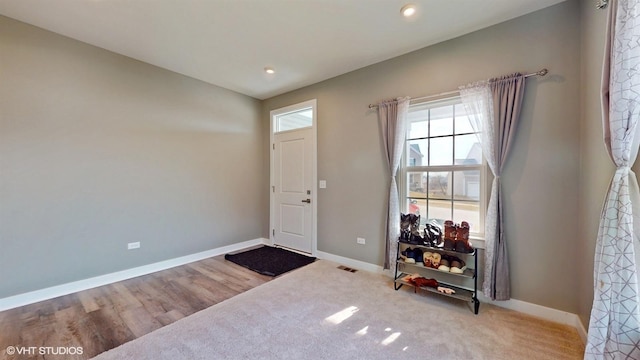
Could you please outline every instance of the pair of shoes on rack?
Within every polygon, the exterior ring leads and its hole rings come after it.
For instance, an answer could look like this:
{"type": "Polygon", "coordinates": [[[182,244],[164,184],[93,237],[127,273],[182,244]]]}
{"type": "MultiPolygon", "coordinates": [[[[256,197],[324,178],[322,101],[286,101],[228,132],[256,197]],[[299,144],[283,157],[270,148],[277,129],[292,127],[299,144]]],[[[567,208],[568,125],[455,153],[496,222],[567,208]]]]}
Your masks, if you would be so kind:
{"type": "Polygon", "coordinates": [[[438,224],[434,222],[435,223],[429,223],[425,224],[424,233],[424,245],[432,247],[441,247],[442,241],[442,229],[438,224]]]}
{"type": "Polygon", "coordinates": [[[423,257],[423,262],[425,267],[436,269],[440,266],[442,258],[441,254],[437,252],[424,252],[423,257]]]}
{"type": "Polygon", "coordinates": [[[402,280],[411,284],[417,287],[429,287],[436,288],[440,285],[436,279],[428,279],[423,277],[418,274],[411,274],[413,275],[408,275],[402,279],[402,280]]]}
{"type": "Polygon", "coordinates": [[[401,252],[401,259],[406,263],[410,264],[423,263],[423,252],[421,249],[417,248],[413,249],[411,248],[407,248],[407,249],[401,252]]]}
{"type": "Polygon", "coordinates": [[[459,258],[455,256],[447,255],[445,253],[442,257],[440,264],[437,269],[444,272],[450,272],[456,274],[463,274],[467,267],[464,261],[459,258]]]}
{"type": "Polygon", "coordinates": [[[462,220],[461,224],[455,224],[450,219],[444,222],[444,235],[443,233],[444,242],[443,246],[445,250],[454,251],[464,253],[473,253],[473,248],[469,242],[470,227],[468,222],[462,220]]]}

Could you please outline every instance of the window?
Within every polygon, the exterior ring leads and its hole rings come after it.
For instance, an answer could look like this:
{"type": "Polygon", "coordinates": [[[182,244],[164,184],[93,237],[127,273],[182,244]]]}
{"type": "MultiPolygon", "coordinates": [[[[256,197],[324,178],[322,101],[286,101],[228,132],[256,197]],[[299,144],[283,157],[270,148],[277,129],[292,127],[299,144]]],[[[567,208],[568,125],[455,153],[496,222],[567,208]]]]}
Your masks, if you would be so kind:
{"type": "Polygon", "coordinates": [[[409,109],[407,139],[401,170],[404,186],[405,212],[421,215],[421,225],[434,221],[442,225],[445,220],[453,220],[456,224],[466,220],[471,225],[471,233],[475,236],[481,236],[484,230],[484,185],[485,163],[482,156],[482,150],[476,133],[472,127],[459,97],[442,100],[412,104],[409,109]]]}
{"type": "Polygon", "coordinates": [[[305,128],[313,126],[313,108],[309,107],[310,108],[305,108],[281,114],[275,115],[274,122],[274,133],[305,128]]]}

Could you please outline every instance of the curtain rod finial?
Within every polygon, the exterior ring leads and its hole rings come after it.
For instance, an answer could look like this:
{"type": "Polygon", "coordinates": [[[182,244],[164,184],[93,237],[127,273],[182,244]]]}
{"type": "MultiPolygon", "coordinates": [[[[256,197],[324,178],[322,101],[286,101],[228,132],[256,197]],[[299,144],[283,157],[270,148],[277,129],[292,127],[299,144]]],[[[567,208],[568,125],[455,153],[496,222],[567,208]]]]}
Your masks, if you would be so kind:
{"type": "Polygon", "coordinates": [[[596,7],[598,9],[603,9],[607,7],[609,0],[598,0],[596,7]]]}
{"type": "Polygon", "coordinates": [[[544,76],[548,74],[548,70],[545,68],[544,68],[538,72],[537,75],[542,76],[544,76]]]}

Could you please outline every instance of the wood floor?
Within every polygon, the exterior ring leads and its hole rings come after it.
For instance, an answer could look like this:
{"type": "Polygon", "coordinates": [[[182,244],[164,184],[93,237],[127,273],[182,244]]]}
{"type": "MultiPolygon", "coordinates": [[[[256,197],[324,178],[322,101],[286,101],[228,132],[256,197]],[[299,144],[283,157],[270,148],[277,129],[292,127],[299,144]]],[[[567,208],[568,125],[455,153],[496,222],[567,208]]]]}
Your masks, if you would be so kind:
{"type": "Polygon", "coordinates": [[[148,333],[273,279],[251,271],[225,260],[222,255],[155,273],[92,289],[6,311],[0,312],[0,359],[87,359],[148,333]],[[82,356],[54,355],[76,351],[57,348],[81,347],[82,356]],[[7,349],[12,346],[23,354],[8,354],[7,349]]]}

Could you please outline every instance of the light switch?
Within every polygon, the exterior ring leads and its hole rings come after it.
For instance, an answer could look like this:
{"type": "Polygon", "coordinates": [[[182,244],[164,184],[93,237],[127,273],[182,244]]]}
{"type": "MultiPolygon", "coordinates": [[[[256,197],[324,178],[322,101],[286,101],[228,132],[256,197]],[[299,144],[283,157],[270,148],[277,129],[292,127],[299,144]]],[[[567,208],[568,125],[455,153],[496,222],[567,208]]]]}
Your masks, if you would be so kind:
{"type": "Polygon", "coordinates": [[[323,189],[327,187],[327,185],[326,180],[320,180],[319,183],[319,188],[323,189]]]}

